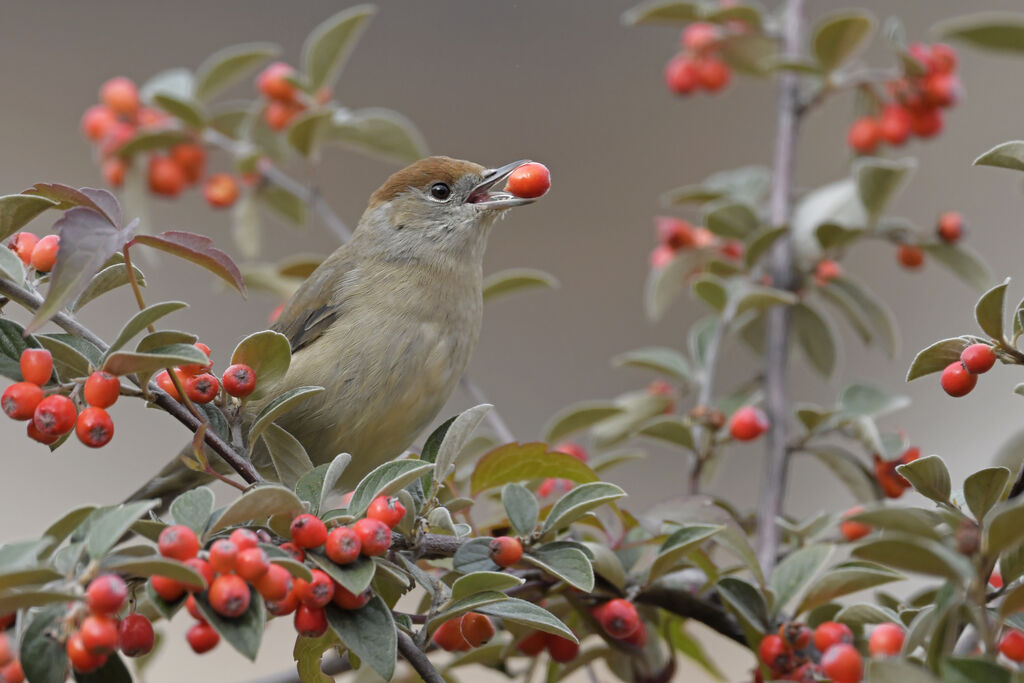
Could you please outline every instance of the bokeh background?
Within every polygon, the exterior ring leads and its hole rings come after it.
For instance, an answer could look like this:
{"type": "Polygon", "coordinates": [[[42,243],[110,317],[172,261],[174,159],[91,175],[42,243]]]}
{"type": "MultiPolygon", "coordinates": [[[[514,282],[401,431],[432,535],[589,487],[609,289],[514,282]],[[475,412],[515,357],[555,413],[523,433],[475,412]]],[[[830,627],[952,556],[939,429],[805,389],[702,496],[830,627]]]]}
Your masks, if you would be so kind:
{"type": "MultiPolygon", "coordinates": [[[[416,121],[433,151],[493,165],[528,156],[552,168],[555,189],[541,203],[515,212],[493,232],[486,271],[516,266],[538,267],[559,276],[561,289],[501,301],[490,307],[471,372],[519,438],[534,439],[551,414],[577,399],[608,398],[652,379],[638,370],[612,370],[607,359],[622,351],[650,344],[679,344],[703,305],[686,298],[657,326],[646,321],[640,303],[660,192],[724,168],[770,161],[774,126],[774,86],[741,78],[719,96],[672,97],[661,84],[661,69],[677,45],[674,28],[622,28],[618,18],[630,2],[584,0],[380,2],[379,10],[349,63],[335,95],[347,106],[392,106],[416,121]]],[[[260,39],[281,43],[285,59],[296,63],[302,41],[312,26],[348,4],[323,0],[159,3],[121,0],[5,3],[0,24],[0,189],[10,194],[41,180],[99,186],[101,180],[77,124],[104,79],[121,73],[140,81],[169,66],[194,66],[221,46],[260,39]]],[[[933,378],[905,386],[903,376],[916,350],[939,338],[969,330],[975,293],[935,264],[913,274],[899,269],[891,246],[858,247],[845,265],[889,300],[902,326],[902,349],[892,362],[847,336],[839,378],[873,381],[912,397],[914,406],[887,420],[923,449],[946,457],[957,480],[988,462],[1001,443],[1021,426],[1021,406],[1010,390],[1018,379],[1012,370],[994,372],[965,400],[948,399],[933,378]]],[[[969,243],[986,255],[996,276],[1021,274],[1021,180],[1011,172],[971,167],[971,160],[994,144],[1022,136],[1023,60],[963,50],[961,72],[968,96],[948,116],[946,130],[938,140],[905,148],[921,162],[913,184],[897,199],[895,212],[927,227],[942,210],[962,210],[970,225],[969,243]]],[[[125,400],[113,408],[118,433],[110,446],[94,453],[73,440],[55,454],[25,440],[21,423],[0,422],[0,539],[12,540],[37,534],[62,511],[83,502],[115,502],[173,455],[184,431],[166,416],[125,400]]],[[[244,302],[187,265],[156,261],[143,265],[151,281],[149,299],[187,299],[193,306],[168,321],[201,334],[221,366],[238,338],[263,326],[277,300],[259,294],[244,302]]],[[[179,623],[147,681],[243,681],[290,665],[290,641],[279,624],[271,628],[270,644],[255,666],[225,647],[203,658],[186,655],[179,623]]],[[[797,185],[805,187],[845,176],[849,160],[844,134],[852,116],[852,97],[838,96],[807,120],[799,150],[797,185]]],[[[314,178],[341,215],[354,225],[367,196],[396,166],[333,150],[314,178]]],[[[681,492],[685,464],[672,453],[651,448],[646,463],[615,472],[614,479],[634,494],[624,505],[637,512],[681,492]]],[[[898,9],[913,40],[927,40],[933,23],[971,9],[1017,9],[1017,3],[926,0],[899,3],[863,1],[880,19],[898,9]]],[[[791,477],[787,512],[800,516],[847,504],[848,493],[824,471],[811,462],[799,462],[791,477]]],[[[194,229],[229,245],[227,215],[212,212],[194,191],[178,201],[154,201],[154,227],[194,229]]],[[[746,506],[756,501],[762,452],[756,444],[731,451],[712,489],[746,506]]],[[[319,224],[300,230],[268,222],[268,256],[331,251],[336,243],[319,224]]],[[[88,309],[85,320],[103,333],[114,331],[134,307],[127,290],[88,309]]],[[[793,371],[795,396],[829,404],[842,384],[793,371]]],[[[710,636],[729,680],[739,680],[751,659],[710,636]]],[[[721,378],[722,388],[740,380],[750,368],[747,351],[730,345],[721,378]]],[[[821,0],[809,4],[815,18],[846,4],[821,0]]],[[[879,66],[890,59],[881,47],[867,54],[879,66]]],[[[448,412],[469,406],[469,398],[458,395],[448,412]]],[[[680,680],[703,681],[702,674],[680,673],[680,680]]],[[[212,170],[227,169],[227,159],[213,160],[212,170]]],[[[1024,294],[1024,286],[1013,285],[1011,299],[1024,294]]]]}

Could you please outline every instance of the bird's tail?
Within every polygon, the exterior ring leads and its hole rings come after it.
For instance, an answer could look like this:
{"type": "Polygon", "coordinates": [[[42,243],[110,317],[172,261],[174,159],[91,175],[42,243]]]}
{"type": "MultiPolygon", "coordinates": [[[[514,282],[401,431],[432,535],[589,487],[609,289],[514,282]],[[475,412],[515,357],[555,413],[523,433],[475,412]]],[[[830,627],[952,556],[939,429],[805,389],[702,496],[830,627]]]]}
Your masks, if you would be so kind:
{"type": "MultiPolygon", "coordinates": [[[[174,498],[181,493],[212,481],[213,477],[206,474],[189,469],[178,456],[159,471],[160,472],[127,498],[125,502],[156,499],[161,501],[160,509],[166,509],[174,498]]],[[[191,452],[191,447],[182,452],[191,452]]]]}

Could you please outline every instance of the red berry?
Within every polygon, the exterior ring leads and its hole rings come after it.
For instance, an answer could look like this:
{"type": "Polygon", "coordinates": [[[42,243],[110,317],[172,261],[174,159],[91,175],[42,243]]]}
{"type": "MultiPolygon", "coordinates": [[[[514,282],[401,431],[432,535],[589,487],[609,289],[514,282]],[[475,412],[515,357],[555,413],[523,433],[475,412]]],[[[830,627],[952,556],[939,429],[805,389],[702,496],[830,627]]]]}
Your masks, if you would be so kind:
{"type": "Polygon", "coordinates": [[[694,227],[687,221],[673,217],[659,216],[655,218],[655,228],[658,241],[663,245],[670,247],[672,252],[694,246],[694,227]]]}
{"type": "Polygon", "coordinates": [[[118,638],[118,621],[111,616],[94,614],[89,616],[83,621],[79,632],[86,650],[95,655],[104,655],[112,653],[117,648],[118,638]]]}
{"type": "Polygon", "coordinates": [[[262,548],[256,547],[240,550],[236,558],[235,567],[237,574],[245,580],[254,582],[267,573],[270,565],[268,557],[265,551],[262,548]]]}
{"type": "Polygon", "coordinates": [[[670,247],[665,245],[659,245],[651,251],[649,259],[651,268],[655,270],[659,270],[663,268],[673,261],[677,252],[670,247]]]}
{"type": "Polygon", "coordinates": [[[551,186],[550,172],[543,164],[533,162],[517,167],[508,178],[505,189],[517,197],[526,198],[536,198],[545,194],[551,186]]]}
{"type": "MultiPolygon", "coordinates": [[[[212,361],[208,361],[203,364],[190,364],[177,367],[180,376],[194,376],[209,372],[212,367],[212,361]]],[[[197,342],[193,346],[204,353],[209,360],[212,352],[209,346],[201,342],[197,342]]]]}
{"type": "Polygon", "coordinates": [[[765,635],[760,642],[758,650],[761,662],[770,669],[773,673],[786,671],[791,668],[792,660],[792,651],[780,636],[775,634],[765,635]]]}
{"type": "Polygon", "coordinates": [[[207,373],[186,378],[184,385],[186,395],[195,403],[205,404],[215,399],[219,392],[220,385],[216,377],[207,373]]]}
{"type": "Polygon", "coordinates": [[[117,117],[116,113],[106,106],[101,104],[90,106],[84,113],[81,120],[81,128],[84,135],[91,141],[96,142],[105,137],[109,130],[117,121],[117,117]]]}
{"type": "Polygon", "coordinates": [[[815,270],[815,280],[818,286],[823,286],[832,280],[836,279],[842,275],[842,268],[839,263],[831,259],[824,259],[817,263],[815,270]]]}
{"type": "Polygon", "coordinates": [[[343,565],[350,564],[356,560],[361,552],[361,541],[357,533],[351,527],[343,526],[334,529],[329,533],[325,545],[325,551],[329,559],[336,564],[343,565]]]}
{"type": "Polygon", "coordinates": [[[206,560],[197,557],[193,557],[183,562],[198,573],[203,579],[204,583],[194,584],[183,584],[187,592],[200,592],[207,589],[211,585],[215,578],[216,573],[211,564],[206,560]]]}
{"type": "Polygon", "coordinates": [[[993,350],[988,344],[977,343],[969,346],[964,349],[961,355],[961,360],[965,368],[970,372],[976,374],[981,374],[986,372],[992,368],[997,360],[993,350]]]}
{"type": "Polygon", "coordinates": [[[878,125],[881,139],[893,146],[900,146],[904,144],[911,134],[912,118],[909,112],[899,104],[888,104],[883,108],[878,125]]]}
{"type": "Polygon", "coordinates": [[[9,386],[0,397],[0,406],[7,416],[16,420],[28,420],[32,419],[37,408],[44,399],[42,389],[36,384],[28,382],[18,382],[9,386]]]}
{"type": "Polygon", "coordinates": [[[244,364],[234,364],[227,368],[222,377],[222,383],[226,392],[233,397],[244,398],[253,392],[256,387],[256,375],[252,368],[244,364]]]}
{"type": "Polygon", "coordinates": [[[769,423],[767,418],[763,411],[756,407],[750,405],[739,408],[732,416],[729,423],[730,435],[738,441],[750,441],[758,438],[768,429],[769,423]]]}
{"type": "Polygon", "coordinates": [[[305,561],[305,551],[294,544],[290,542],[280,544],[279,548],[284,551],[290,554],[292,558],[301,563],[305,561]]]}
{"type": "Polygon", "coordinates": [[[30,266],[32,253],[39,240],[37,236],[29,232],[19,232],[14,235],[8,244],[8,248],[15,252],[25,266],[30,266]]]}
{"type": "Polygon", "coordinates": [[[720,29],[714,24],[707,22],[695,22],[686,26],[681,35],[681,42],[684,48],[696,53],[705,51],[715,46],[720,39],[720,29]]]}
{"type": "Polygon", "coordinates": [[[107,662],[107,655],[91,653],[85,646],[80,632],[75,632],[69,636],[65,646],[67,655],[73,669],[79,673],[91,673],[101,668],[107,662]]]}
{"type": "Polygon", "coordinates": [[[53,359],[50,351],[43,349],[27,348],[20,354],[19,365],[24,381],[41,386],[46,384],[50,379],[53,369],[53,359]]]}
{"type": "Polygon", "coordinates": [[[148,170],[148,184],[151,191],[155,194],[171,197],[179,195],[187,183],[187,177],[185,171],[178,162],[169,157],[155,155],[150,158],[148,170]]]}
{"type": "Polygon", "coordinates": [[[29,420],[27,423],[27,436],[36,441],[48,445],[55,443],[61,438],[58,436],[44,434],[37,429],[33,421],[29,420]]]}
{"type": "Polygon", "coordinates": [[[158,550],[162,556],[178,560],[183,562],[197,556],[200,546],[199,540],[194,531],[185,525],[173,525],[163,529],[158,538],[158,550]]]}
{"type": "Polygon", "coordinates": [[[95,371],[87,378],[83,390],[83,397],[88,405],[105,409],[113,405],[118,399],[121,387],[120,382],[116,376],[102,371],[95,371]]]}
{"type": "Polygon", "coordinates": [[[24,683],[26,677],[20,660],[15,660],[2,667],[4,668],[0,669],[0,676],[5,683],[24,683]]]}
{"type": "Polygon", "coordinates": [[[296,74],[293,67],[283,62],[276,62],[267,66],[257,77],[257,87],[260,93],[269,99],[290,101],[297,95],[297,88],[289,79],[294,78],[296,74]]]}
{"type": "Polygon", "coordinates": [[[523,550],[521,542],[516,538],[505,536],[493,538],[488,548],[491,560],[500,567],[509,567],[515,565],[522,558],[523,550]]]}
{"type": "Polygon", "coordinates": [[[952,47],[940,43],[932,44],[929,57],[927,61],[928,68],[933,72],[940,73],[950,73],[956,70],[957,64],[957,56],[955,51],[952,47]]]}
{"type": "Polygon", "coordinates": [[[814,630],[814,643],[817,650],[822,653],[827,652],[832,646],[843,643],[853,643],[853,636],[851,630],[844,624],[830,621],[821,624],[814,630]]]}
{"type": "Polygon", "coordinates": [[[123,116],[134,117],[140,107],[140,101],[138,89],[133,81],[126,77],[115,77],[103,83],[100,89],[100,100],[112,111],[123,116]]]}
{"type": "Polygon", "coordinates": [[[249,606],[251,598],[251,594],[246,580],[240,576],[232,574],[226,574],[218,577],[214,580],[209,589],[208,598],[211,608],[219,614],[229,618],[236,618],[245,613],[249,606]]]}
{"type": "Polygon", "coordinates": [[[360,539],[361,547],[361,553],[366,556],[373,556],[382,555],[389,549],[391,542],[391,529],[385,524],[376,519],[363,518],[351,526],[360,539]]]}
{"type": "Polygon", "coordinates": [[[217,540],[210,546],[209,553],[209,562],[216,573],[229,573],[234,570],[235,563],[238,552],[238,548],[231,540],[222,538],[217,540]]]}
{"type": "Polygon", "coordinates": [[[86,408],[80,413],[76,422],[76,433],[80,441],[88,447],[99,448],[109,443],[112,438],[114,431],[113,421],[107,412],[102,408],[91,406],[86,408]]]}
{"type": "Polygon", "coordinates": [[[296,609],[294,619],[294,628],[299,635],[311,638],[316,638],[322,635],[326,632],[328,626],[325,612],[322,607],[312,607],[302,604],[296,609]]]}
{"type": "Polygon", "coordinates": [[[141,614],[134,613],[126,616],[121,622],[119,629],[119,648],[126,657],[140,657],[149,653],[153,648],[155,639],[154,630],[151,621],[141,614]]]}
{"type": "Polygon", "coordinates": [[[293,579],[289,571],[280,565],[270,564],[265,574],[256,580],[254,587],[267,602],[276,602],[284,600],[292,591],[294,587],[293,579]]]}
{"type": "Polygon", "coordinates": [[[267,608],[270,613],[275,616],[285,616],[294,612],[301,604],[293,587],[282,599],[276,601],[270,600],[267,601],[267,608]]]}
{"type": "Polygon", "coordinates": [[[554,451],[570,455],[584,463],[588,462],[588,455],[585,449],[579,444],[571,442],[563,442],[556,445],[554,451]]]}
{"type": "Polygon", "coordinates": [[[225,173],[218,173],[210,177],[206,182],[203,189],[203,194],[208,204],[215,208],[224,208],[232,206],[239,196],[239,189],[238,184],[232,175],[225,173]]]}
{"type": "Polygon", "coordinates": [[[279,131],[283,130],[289,126],[292,122],[304,109],[302,105],[298,103],[279,100],[272,100],[267,104],[263,114],[264,121],[271,130],[279,131]]]}
{"type": "Polygon", "coordinates": [[[640,621],[638,613],[634,605],[626,599],[617,598],[600,605],[593,614],[609,636],[616,639],[624,639],[631,635],[639,626],[640,621]]]}
{"type": "Polygon", "coordinates": [[[61,395],[51,395],[41,400],[36,407],[33,416],[34,425],[41,433],[51,436],[61,436],[71,431],[74,426],[77,415],[75,405],[68,397],[61,395]]]}
{"type": "Polygon", "coordinates": [[[853,123],[848,132],[847,142],[852,149],[861,154],[869,154],[873,152],[877,146],[881,138],[881,132],[879,122],[871,117],[862,117],[853,123]]]}
{"type": "Polygon", "coordinates": [[[331,602],[334,592],[334,582],[326,573],[318,569],[312,569],[313,580],[309,582],[295,578],[295,588],[297,596],[302,603],[310,607],[321,608],[331,602]]]}
{"type": "Polygon", "coordinates": [[[579,644],[569,639],[548,633],[547,643],[547,647],[552,660],[561,663],[566,663],[575,659],[579,652],[579,644]]]}
{"type": "Polygon", "coordinates": [[[1000,641],[998,647],[1000,652],[1010,660],[1019,663],[1024,661],[1024,632],[1015,629],[1011,629],[1006,632],[1000,641]]]}
{"type": "Polygon", "coordinates": [[[59,249],[59,235],[47,235],[40,239],[32,250],[31,262],[34,269],[39,272],[43,273],[47,273],[51,271],[55,264],[59,249]]]}
{"type": "Polygon", "coordinates": [[[207,621],[199,610],[194,594],[189,594],[185,600],[185,607],[188,614],[198,621],[207,621]]]}
{"type": "Polygon", "coordinates": [[[948,365],[942,372],[940,382],[942,387],[947,394],[954,397],[961,397],[966,395],[972,391],[977,382],[977,375],[973,374],[965,368],[962,362],[958,360],[948,365]]]}
{"type": "Polygon", "coordinates": [[[364,606],[370,599],[372,595],[369,589],[359,594],[355,594],[345,588],[339,584],[335,583],[332,601],[337,607],[347,610],[357,610],[364,606]]]}
{"type": "Polygon", "coordinates": [[[934,73],[924,77],[921,83],[924,96],[927,103],[935,107],[948,107],[954,105],[959,96],[960,86],[958,78],[954,75],[943,73],[934,73]]]}
{"type": "Polygon", "coordinates": [[[900,653],[905,639],[905,631],[901,625],[890,622],[878,624],[872,632],[868,644],[869,653],[873,657],[895,656],[900,653]]]}
{"type": "Polygon", "coordinates": [[[111,187],[118,188],[122,186],[127,172],[127,163],[124,159],[115,156],[103,160],[101,166],[101,172],[105,182],[111,187]]]}
{"type": "Polygon", "coordinates": [[[849,644],[837,644],[825,652],[821,660],[821,668],[823,673],[835,683],[858,683],[863,677],[863,660],[856,648],[849,644]]]}
{"type": "Polygon", "coordinates": [[[101,154],[105,157],[111,156],[119,152],[121,148],[133,139],[137,132],[135,126],[118,120],[109,128],[106,134],[100,142],[99,147],[101,154]]]}
{"type": "Polygon", "coordinates": [[[433,642],[446,651],[450,652],[467,651],[472,647],[462,634],[461,625],[461,618],[454,618],[445,622],[436,630],[432,636],[433,642]]]}
{"type": "Polygon", "coordinates": [[[908,269],[916,269],[922,266],[924,262],[924,252],[919,246],[910,244],[901,244],[898,248],[897,255],[899,263],[904,267],[908,269]]]}
{"type": "Polygon", "coordinates": [[[940,239],[949,244],[957,243],[962,237],[964,224],[962,215],[957,212],[945,212],[939,216],[937,224],[937,233],[940,239]]]}
{"type": "Polygon", "coordinates": [[[376,519],[386,524],[388,527],[393,528],[404,518],[406,511],[405,507],[396,496],[379,496],[371,502],[366,514],[368,518],[376,519]]]}
{"type": "Polygon", "coordinates": [[[641,621],[637,629],[633,633],[622,640],[624,642],[636,648],[641,648],[645,647],[648,641],[648,635],[647,628],[644,622],[641,621]]]}
{"type": "Polygon", "coordinates": [[[469,612],[460,619],[460,628],[464,639],[474,648],[482,646],[491,640],[496,632],[492,621],[487,616],[473,612],[469,612]]]}
{"type": "Polygon", "coordinates": [[[936,108],[927,108],[911,112],[911,128],[916,135],[922,138],[929,138],[938,134],[943,128],[943,119],[941,111],[936,108]]]}
{"type": "Polygon", "coordinates": [[[544,650],[547,644],[548,633],[540,631],[534,631],[518,642],[516,646],[519,651],[529,656],[535,656],[544,650]]]}
{"type": "Polygon", "coordinates": [[[228,538],[236,547],[239,552],[252,548],[257,547],[259,540],[257,535],[249,529],[239,528],[232,531],[228,538]]]}
{"type": "Polygon", "coordinates": [[[1004,584],[1000,571],[997,569],[992,572],[990,576],[988,581],[989,585],[996,589],[1002,588],[1004,584]]]}
{"type": "Polygon", "coordinates": [[[325,544],[327,537],[327,530],[325,524],[317,516],[306,513],[294,518],[290,526],[291,537],[294,544],[301,548],[315,548],[325,544]]]}
{"type": "Polygon", "coordinates": [[[177,580],[161,576],[151,576],[150,583],[155,593],[166,602],[171,603],[175,602],[183,596],[185,592],[185,586],[177,580]]]}
{"type": "MultiPolygon", "coordinates": [[[[179,402],[181,397],[167,369],[158,373],[154,378],[154,380],[160,389],[179,402]]],[[[176,370],[176,374],[180,382],[182,380],[181,376],[176,370]]]]}
{"type": "Polygon", "coordinates": [[[701,87],[710,92],[716,92],[726,87],[731,79],[731,70],[725,62],[716,58],[702,58],[697,61],[696,65],[698,81],[701,87]]]}
{"type": "Polygon", "coordinates": [[[187,183],[194,183],[201,177],[205,167],[206,153],[202,146],[194,143],[184,143],[173,146],[170,151],[170,158],[179,165],[183,172],[187,183]]]}
{"type": "Polygon", "coordinates": [[[103,574],[91,580],[86,591],[86,601],[90,610],[97,614],[116,614],[122,607],[127,597],[128,591],[127,586],[123,579],[117,574],[103,574]]]}
{"type": "MultiPolygon", "coordinates": [[[[864,537],[871,533],[872,527],[861,522],[851,521],[842,521],[839,526],[840,532],[846,540],[852,542],[864,537]]],[[[864,510],[861,506],[855,506],[846,511],[843,516],[845,518],[858,514],[864,510]]]]}
{"type": "Polygon", "coordinates": [[[688,56],[682,55],[676,55],[666,65],[664,71],[664,81],[669,90],[675,94],[684,95],[692,93],[697,87],[699,83],[698,69],[695,60],[688,56]]]}
{"type": "Polygon", "coordinates": [[[200,622],[192,626],[186,634],[186,640],[194,652],[198,654],[202,654],[214,649],[219,642],[220,637],[214,628],[207,623],[200,622]]]}

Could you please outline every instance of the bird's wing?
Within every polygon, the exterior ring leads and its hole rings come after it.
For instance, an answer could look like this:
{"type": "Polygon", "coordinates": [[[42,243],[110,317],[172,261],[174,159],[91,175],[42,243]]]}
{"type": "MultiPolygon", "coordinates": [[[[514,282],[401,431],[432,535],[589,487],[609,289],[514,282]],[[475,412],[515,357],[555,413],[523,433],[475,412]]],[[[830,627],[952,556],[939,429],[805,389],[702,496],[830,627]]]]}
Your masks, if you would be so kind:
{"type": "Polygon", "coordinates": [[[304,281],[290,299],[271,328],[288,337],[293,353],[310,344],[323,334],[343,313],[343,292],[346,282],[352,282],[358,275],[353,251],[346,245],[330,256],[304,281]]]}

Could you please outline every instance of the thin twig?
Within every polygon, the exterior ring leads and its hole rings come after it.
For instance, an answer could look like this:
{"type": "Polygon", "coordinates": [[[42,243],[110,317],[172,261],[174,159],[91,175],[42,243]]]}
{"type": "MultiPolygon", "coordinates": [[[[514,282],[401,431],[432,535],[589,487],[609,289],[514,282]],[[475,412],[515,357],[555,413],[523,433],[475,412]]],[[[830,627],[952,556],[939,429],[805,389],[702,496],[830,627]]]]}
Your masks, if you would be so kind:
{"type": "MultiPolygon", "coordinates": [[[[774,306],[767,312],[765,359],[766,407],[770,424],[767,441],[767,458],[758,515],[759,523],[756,547],[758,558],[765,575],[770,575],[775,565],[780,534],[776,521],[782,509],[788,468],[787,423],[790,406],[787,391],[787,368],[791,310],[789,306],[774,306]]],[[[799,123],[799,76],[791,71],[780,75],[776,137],[770,204],[770,221],[773,226],[783,226],[789,220],[796,147],[796,136],[799,123]]],[[[785,235],[772,246],[770,265],[774,287],[792,290],[796,284],[791,239],[785,235]]],[[[804,19],[804,0],[788,0],[783,21],[783,55],[793,58],[799,55],[804,19]]]]}
{"type": "MultiPolygon", "coordinates": [[[[719,354],[729,327],[735,314],[735,296],[724,310],[709,342],[699,386],[699,392],[696,404],[698,408],[709,408],[713,397],[719,354]]],[[[713,445],[713,433],[703,426],[698,424],[695,430],[694,442],[701,445],[696,453],[693,467],[690,474],[688,490],[691,496],[698,494],[703,467],[710,456],[713,445]]]]}
{"type": "Polygon", "coordinates": [[[417,647],[411,637],[400,629],[396,629],[398,640],[398,650],[413,668],[426,683],[445,683],[444,679],[434,667],[425,653],[417,647]]]}
{"type": "MultiPolygon", "coordinates": [[[[515,442],[515,438],[511,431],[497,410],[492,406],[484,418],[500,440],[506,443],[511,443],[515,442]]],[[[463,375],[461,382],[461,386],[471,398],[479,404],[490,403],[486,396],[477,384],[467,375],[463,375]]]]}

